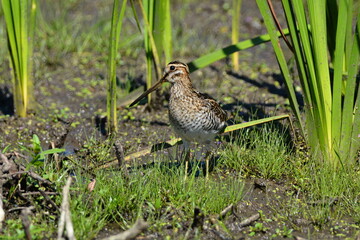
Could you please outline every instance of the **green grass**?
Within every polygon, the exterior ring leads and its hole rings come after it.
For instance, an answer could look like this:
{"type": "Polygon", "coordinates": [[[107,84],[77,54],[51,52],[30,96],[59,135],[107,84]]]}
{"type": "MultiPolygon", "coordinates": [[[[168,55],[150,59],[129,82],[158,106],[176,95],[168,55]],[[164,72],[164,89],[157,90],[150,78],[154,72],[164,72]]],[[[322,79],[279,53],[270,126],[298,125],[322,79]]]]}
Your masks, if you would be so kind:
{"type": "Polygon", "coordinates": [[[252,128],[244,129],[234,134],[232,143],[227,146],[222,154],[222,164],[228,167],[241,171],[244,176],[246,176],[250,173],[268,179],[279,179],[291,170],[290,161],[291,156],[289,150],[289,144],[284,136],[285,132],[276,129],[270,125],[261,126],[260,128],[252,128]]]}
{"type": "Polygon", "coordinates": [[[198,207],[206,214],[219,214],[227,205],[241,201],[243,185],[239,179],[226,179],[220,180],[212,179],[207,181],[201,177],[195,177],[195,171],[184,181],[183,165],[179,168],[170,168],[156,163],[155,166],[145,169],[140,168],[135,170],[126,178],[122,173],[117,171],[111,172],[107,171],[97,172],[96,181],[96,186],[93,192],[89,193],[86,189],[88,182],[86,177],[79,172],[77,174],[77,181],[71,190],[71,205],[72,217],[77,237],[92,238],[103,228],[109,223],[114,222],[118,224],[119,229],[127,229],[134,223],[137,218],[141,216],[151,223],[151,230],[158,231],[165,225],[170,225],[176,228],[184,221],[192,221],[194,208],[198,207]],[[165,216],[170,213],[176,214],[169,219],[165,216]]]}
{"type": "Polygon", "coordinates": [[[278,181],[282,181],[286,180],[286,184],[290,187],[288,192],[291,197],[287,200],[278,202],[283,206],[280,211],[280,215],[291,220],[298,218],[304,218],[315,225],[320,227],[330,222],[334,222],[350,215],[357,222],[360,216],[359,212],[360,206],[359,198],[360,184],[357,180],[359,177],[359,168],[342,168],[335,172],[331,166],[325,166],[321,164],[315,159],[302,157],[295,152],[289,145],[286,139],[285,131],[276,129],[271,123],[260,128],[242,130],[233,137],[233,141],[228,145],[222,153],[221,160],[221,164],[228,168],[236,170],[244,177],[253,176],[278,181]]]}
{"type": "MultiPolygon", "coordinates": [[[[33,166],[33,170],[55,182],[57,188],[60,193],[70,169],[76,176],[70,191],[72,218],[76,236],[87,239],[95,237],[99,231],[110,223],[120,229],[127,229],[141,216],[152,225],[148,231],[179,237],[179,231],[193,222],[194,208],[199,208],[207,216],[218,215],[227,205],[241,203],[248,189],[244,187],[244,181],[249,177],[268,179],[276,182],[281,181],[287,189],[285,198],[273,199],[278,204],[271,206],[276,214],[263,216],[256,226],[250,228],[248,234],[260,235],[264,232],[275,231],[274,236],[292,235],[292,229],[301,230],[295,225],[281,225],[301,218],[320,229],[330,223],[334,225],[345,216],[351,217],[355,223],[360,220],[360,204],[359,199],[360,183],[358,183],[359,173],[358,169],[341,169],[334,174],[331,167],[322,167],[315,159],[301,157],[288,143],[286,130],[279,130],[275,124],[268,123],[258,127],[243,129],[230,137],[231,141],[225,144],[225,148],[220,151],[220,159],[207,180],[201,173],[202,171],[195,163],[190,174],[185,180],[184,165],[173,165],[164,153],[154,155],[154,163],[144,167],[133,163],[128,177],[119,170],[98,170],[89,172],[84,169],[109,160],[112,143],[111,139],[104,141],[97,140],[93,137],[89,137],[82,149],[77,155],[70,156],[70,160],[65,160],[63,170],[57,171],[54,164],[45,164],[43,168],[33,166]],[[91,192],[86,189],[92,177],[96,179],[95,189],[91,192]],[[275,229],[270,229],[267,222],[278,221],[280,225],[275,229]],[[164,228],[171,227],[172,231],[163,232],[164,228]],[[337,200],[334,206],[333,199],[337,200]]],[[[31,217],[35,236],[45,236],[44,228],[49,232],[55,232],[57,223],[53,215],[47,215],[38,205],[36,217],[31,217]]],[[[19,221],[9,219],[6,223],[8,227],[4,236],[22,236],[22,229],[19,221]]],[[[355,228],[359,225],[350,225],[352,221],[344,221],[341,228],[355,228]]],[[[61,196],[57,196],[52,199],[60,206],[61,196]]]]}

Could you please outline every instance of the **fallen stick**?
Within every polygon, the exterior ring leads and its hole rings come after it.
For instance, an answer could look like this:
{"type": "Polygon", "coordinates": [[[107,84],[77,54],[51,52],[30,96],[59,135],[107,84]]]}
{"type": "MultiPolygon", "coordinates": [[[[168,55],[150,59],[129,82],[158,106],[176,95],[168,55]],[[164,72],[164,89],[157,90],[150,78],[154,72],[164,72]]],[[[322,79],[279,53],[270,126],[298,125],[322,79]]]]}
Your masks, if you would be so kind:
{"type": "MultiPolygon", "coordinates": [[[[43,178],[39,175],[34,172],[30,171],[27,171],[27,174],[34,179],[39,181],[40,182],[44,183],[48,185],[52,185],[53,183],[48,180],[47,180],[43,178]]],[[[24,166],[20,166],[20,170],[22,171],[26,171],[26,168],[24,166]]]]}
{"type": "Polygon", "coordinates": [[[57,240],[61,240],[65,239],[61,236],[63,236],[65,225],[66,227],[66,233],[67,239],[71,240],[75,240],[74,232],[72,223],[71,219],[71,215],[69,205],[69,191],[72,179],[71,177],[68,177],[67,181],[63,189],[63,198],[61,206],[61,210],[58,227],[58,233],[57,240]]]}
{"type": "Polygon", "coordinates": [[[133,239],[137,236],[142,232],[148,228],[149,224],[142,219],[140,217],[131,228],[119,234],[104,238],[101,240],[124,240],[133,239]]]}
{"type": "Polygon", "coordinates": [[[32,238],[30,230],[31,220],[30,222],[29,215],[31,214],[31,210],[35,208],[33,206],[31,207],[27,207],[22,210],[21,215],[22,224],[24,229],[25,235],[25,239],[27,240],[31,240],[32,238]]]}
{"type": "Polygon", "coordinates": [[[4,174],[1,176],[0,177],[1,178],[6,179],[11,177],[15,175],[27,174],[29,172],[27,171],[19,171],[15,172],[6,174],[4,174]]]}
{"type": "Polygon", "coordinates": [[[215,229],[209,229],[209,231],[213,232],[216,236],[222,240],[231,240],[231,238],[228,238],[223,234],[219,231],[215,229]]]}
{"type": "Polygon", "coordinates": [[[260,218],[260,214],[258,213],[256,214],[255,214],[244,220],[240,222],[239,227],[245,227],[249,225],[260,218]]]}
{"type": "Polygon", "coordinates": [[[228,212],[233,209],[233,204],[231,204],[228,206],[220,212],[218,219],[221,219],[219,220],[223,219],[228,212]]]}
{"type": "Polygon", "coordinates": [[[122,169],[124,174],[127,176],[129,175],[126,165],[124,159],[125,161],[124,151],[123,147],[119,140],[116,140],[114,143],[114,145],[115,155],[118,161],[118,167],[122,169]]]}
{"type": "Polygon", "coordinates": [[[60,210],[59,208],[55,203],[48,195],[47,193],[39,189],[38,190],[40,193],[46,200],[48,202],[59,212],[60,210]]]}
{"type": "MultiPolygon", "coordinates": [[[[35,191],[33,192],[28,192],[22,193],[23,196],[27,196],[38,195],[43,195],[39,192],[41,191],[35,191]]],[[[59,193],[55,192],[43,191],[44,194],[49,195],[59,195],[59,193]]]]}
{"type": "MultiPolygon", "coordinates": [[[[294,239],[297,240],[306,240],[308,239],[298,236],[294,236],[294,239]]],[[[359,235],[356,239],[355,237],[355,240],[359,240],[359,235]]]]}
{"type": "MultiPolygon", "coordinates": [[[[3,208],[2,194],[0,191],[0,233],[2,230],[2,226],[3,222],[5,219],[5,212],[3,208]]],[[[3,187],[1,186],[0,186],[1,189],[3,187]]]]}
{"type": "MultiPolygon", "coordinates": [[[[175,146],[176,145],[181,143],[182,142],[180,138],[176,138],[162,143],[160,144],[155,144],[140,151],[130,154],[127,156],[125,156],[123,160],[126,162],[139,157],[149,154],[158,150],[159,148],[155,146],[163,145],[165,147],[161,148],[164,149],[175,146]]],[[[99,169],[111,167],[116,165],[120,162],[119,161],[117,158],[97,167],[95,168],[98,169],[99,169]]]]}

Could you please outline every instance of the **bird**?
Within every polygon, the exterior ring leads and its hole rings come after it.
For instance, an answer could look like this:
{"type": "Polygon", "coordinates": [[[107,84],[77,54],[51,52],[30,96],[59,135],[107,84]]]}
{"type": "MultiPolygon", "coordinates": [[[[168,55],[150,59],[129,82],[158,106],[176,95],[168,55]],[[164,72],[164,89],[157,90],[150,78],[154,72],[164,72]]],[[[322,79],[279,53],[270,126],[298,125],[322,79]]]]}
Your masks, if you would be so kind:
{"type": "MultiPolygon", "coordinates": [[[[190,154],[190,143],[193,142],[203,144],[208,144],[214,139],[216,135],[222,132],[227,126],[226,122],[228,119],[228,113],[222,109],[218,102],[206,93],[201,93],[194,88],[190,77],[190,73],[188,65],[179,61],[171,61],[165,68],[163,76],[159,81],[142,94],[130,104],[131,108],[143,98],[160,87],[163,83],[168,82],[171,84],[170,89],[170,95],[168,109],[169,122],[175,132],[182,140],[184,145],[185,151],[190,154]]],[[[206,161],[206,171],[208,171],[208,158],[206,161]]],[[[186,169],[188,164],[188,156],[186,159],[186,169]]]]}

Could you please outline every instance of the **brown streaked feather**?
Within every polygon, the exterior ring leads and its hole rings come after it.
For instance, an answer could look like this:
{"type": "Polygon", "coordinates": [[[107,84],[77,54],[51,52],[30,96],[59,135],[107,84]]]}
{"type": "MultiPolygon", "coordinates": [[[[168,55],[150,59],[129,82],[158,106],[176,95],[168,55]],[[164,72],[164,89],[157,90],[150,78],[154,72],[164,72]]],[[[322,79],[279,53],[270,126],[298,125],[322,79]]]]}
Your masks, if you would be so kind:
{"type": "Polygon", "coordinates": [[[226,111],[222,109],[217,101],[207,93],[202,93],[196,90],[193,91],[195,92],[198,97],[206,102],[210,107],[210,111],[212,111],[220,120],[225,122],[226,121],[228,120],[228,115],[226,111]]]}

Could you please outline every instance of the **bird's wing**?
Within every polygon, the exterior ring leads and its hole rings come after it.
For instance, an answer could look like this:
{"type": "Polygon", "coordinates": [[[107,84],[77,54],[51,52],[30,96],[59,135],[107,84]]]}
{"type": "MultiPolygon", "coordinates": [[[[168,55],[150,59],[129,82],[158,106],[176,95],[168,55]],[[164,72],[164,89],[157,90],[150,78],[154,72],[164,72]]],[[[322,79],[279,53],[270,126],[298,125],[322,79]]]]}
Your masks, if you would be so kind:
{"type": "Polygon", "coordinates": [[[222,123],[228,120],[228,115],[226,111],[222,109],[217,101],[208,94],[204,93],[201,93],[195,90],[194,91],[198,96],[200,99],[204,100],[204,105],[206,105],[206,107],[210,108],[210,111],[214,113],[216,117],[218,117],[222,123]]]}

